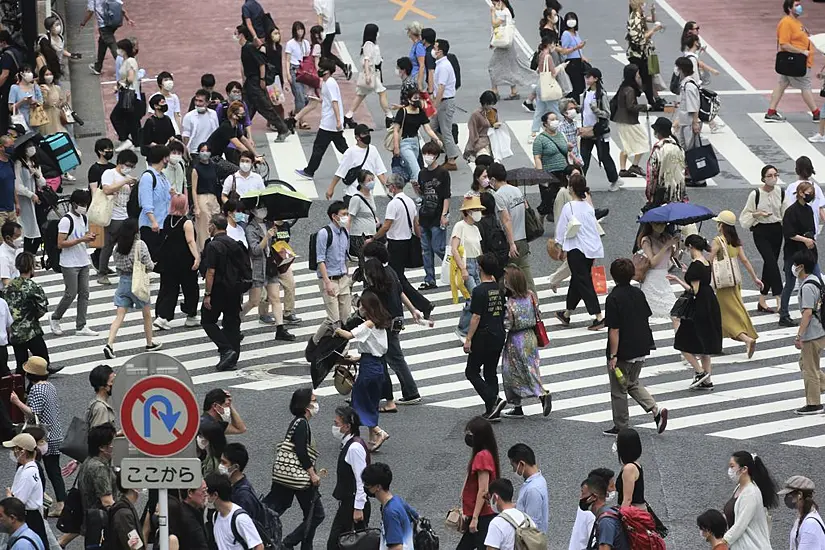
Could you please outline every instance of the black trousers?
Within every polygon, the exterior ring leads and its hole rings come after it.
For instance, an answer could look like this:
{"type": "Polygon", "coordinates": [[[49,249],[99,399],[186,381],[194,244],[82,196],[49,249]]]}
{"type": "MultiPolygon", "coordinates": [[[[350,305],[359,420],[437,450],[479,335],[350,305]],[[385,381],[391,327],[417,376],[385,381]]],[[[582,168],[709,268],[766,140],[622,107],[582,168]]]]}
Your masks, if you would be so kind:
{"type": "Polygon", "coordinates": [[[648,65],[648,58],[645,57],[641,58],[630,57],[628,59],[629,63],[634,64],[638,67],[640,77],[642,81],[642,89],[649,105],[653,105],[656,100],[653,87],[653,75],[649,74],[648,65]]]}
{"type": "Polygon", "coordinates": [[[170,321],[174,319],[174,313],[177,305],[179,293],[182,289],[184,300],[181,309],[188,317],[196,316],[199,299],[198,272],[193,270],[188,266],[179,266],[184,269],[166,267],[161,273],[159,290],[156,303],[156,316],[170,321]]]}
{"type": "Polygon", "coordinates": [[[24,251],[29,252],[36,255],[37,252],[42,242],[42,238],[24,238],[24,251]]]}
{"type": "Polygon", "coordinates": [[[601,312],[598,300],[592,281],[591,270],[594,260],[586,258],[582,252],[577,249],[573,249],[567,253],[567,260],[571,273],[571,277],[566,300],[566,309],[571,312],[576,309],[580,301],[584,301],[588,314],[595,315],[601,312]]]}
{"type": "Polygon", "coordinates": [[[129,138],[136,147],[141,144],[140,137],[141,127],[140,123],[146,108],[142,107],[142,102],[140,102],[131,110],[124,110],[119,104],[114,107],[110,115],[111,122],[118,136],[118,140],[122,142],[129,138]]]}
{"type": "Polygon", "coordinates": [[[300,544],[302,550],[312,550],[314,536],[318,526],[323,522],[325,515],[320,495],[316,487],[312,486],[306,489],[295,491],[273,482],[269,493],[262,501],[280,516],[291,507],[294,498],[296,497],[303,513],[303,521],[290,533],[283,537],[283,545],[291,548],[300,544]]]}
{"type": "Polygon", "coordinates": [[[8,365],[8,359],[9,355],[7,346],[0,346],[0,377],[8,376],[10,372],[8,365]]]}
{"type": "MultiPolygon", "coordinates": [[[[339,536],[344,533],[353,531],[357,528],[353,520],[354,507],[352,499],[345,501],[339,501],[339,505],[331,526],[329,536],[327,543],[327,550],[339,550],[338,540],[339,536]]],[[[368,498],[363,509],[364,521],[357,524],[358,529],[363,529],[368,528],[371,511],[370,502],[368,498]]]]}
{"type": "Polygon", "coordinates": [[[337,150],[343,154],[348,148],[346,140],[342,131],[336,132],[329,131],[319,128],[314,141],[311,157],[305,171],[307,175],[312,176],[315,174],[330,143],[333,143],[337,150]]]}
{"type": "Polygon", "coordinates": [[[235,292],[230,293],[221,288],[211,295],[211,308],[201,307],[201,324],[208,337],[215,343],[221,356],[232,349],[240,354],[240,327],[241,321],[240,317],[242,296],[235,292]],[[221,326],[218,325],[218,319],[223,316],[221,326]]]}
{"type": "Polygon", "coordinates": [[[94,66],[97,71],[101,71],[107,50],[111,52],[114,61],[117,57],[117,51],[115,33],[116,29],[105,26],[98,28],[99,35],[97,45],[97,54],[94,66]]]}
{"type": "Polygon", "coordinates": [[[266,119],[267,123],[277,130],[279,134],[288,134],[289,130],[283,119],[276,110],[265,89],[261,88],[259,79],[247,78],[244,84],[244,93],[248,108],[250,121],[258,112],[266,119]]]}
{"type": "Polygon", "coordinates": [[[471,351],[468,356],[465,371],[465,375],[485,404],[486,412],[490,412],[498,398],[498,388],[497,369],[504,342],[503,340],[497,339],[484,334],[478,334],[473,338],[471,351]]]}
{"type": "Polygon", "coordinates": [[[149,226],[140,227],[139,231],[141,240],[146,244],[153,261],[158,262],[158,255],[161,245],[163,242],[163,231],[162,227],[163,221],[161,219],[158,223],[162,226],[160,231],[156,232],[149,226]]]}
{"type": "Polygon", "coordinates": [[[766,296],[769,291],[775,296],[781,296],[783,287],[781,273],[779,268],[778,261],[783,241],[783,230],[780,222],[769,224],[757,224],[753,226],[753,233],[754,243],[763,260],[762,281],[764,285],[761,294],[766,296]]]}
{"type": "MultiPolygon", "coordinates": [[[[496,516],[493,514],[489,515],[480,516],[478,520],[478,529],[476,533],[471,533],[469,529],[465,532],[460,540],[456,550],[487,550],[484,542],[489,529],[489,525],[496,516]]],[[[467,518],[467,522],[469,525],[469,518],[467,518]]]]}
{"type": "Polygon", "coordinates": [[[324,39],[321,45],[321,53],[322,57],[330,58],[334,61],[337,67],[344,71],[346,68],[346,66],[339,57],[332,52],[332,46],[336,35],[332,34],[327,34],[324,39]]]}
{"type": "Polygon", "coordinates": [[[585,83],[584,66],[582,59],[578,58],[574,58],[572,59],[568,59],[568,64],[565,70],[570,79],[572,87],[572,91],[566,96],[569,98],[574,99],[579,103],[586,87],[585,83]]]}
{"type": "Polygon", "coordinates": [[[42,357],[49,363],[48,349],[42,335],[35,337],[27,342],[20,344],[13,344],[13,348],[16,362],[16,373],[23,374],[23,365],[28,359],[30,355],[42,357]]]}
{"type": "Polygon", "coordinates": [[[55,500],[58,502],[64,502],[66,498],[66,493],[65,484],[62,476],[60,462],[60,454],[51,454],[43,456],[43,464],[47,475],[51,483],[55,493],[55,500]]]}
{"type": "Polygon", "coordinates": [[[387,245],[389,257],[389,265],[397,274],[402,287],[402,291],[412,303],[415,308],[424,313],[431,311],[433,307],[428,299],[423,296],[419,291],[415,289],[405,276],[405,266],[409,253],[409,245],[410,241],[388,240],[387,245]]]}
{"type": "Polygon", "coordinates": [[[605,141],[601,139],[596,139],[582,138],[580,142],[580,146],[583,163],[583,170],[585,175],[587,174],[591,159],[593,147],[595,147],[597,151],[600,163],[604,168],[607,177],[609,182],[613,183],[617,181],[619,176],[614,162],[610,153],[610,148],[609,141],[605,141]]]}
{"type": "Polygon", "coordinates": [[[43,543],[43,548],[49,548],[48,539],[45,526],[45,522],[41,510],[25,510],[25,518],[27,526],[39,536],[43,543]]]}

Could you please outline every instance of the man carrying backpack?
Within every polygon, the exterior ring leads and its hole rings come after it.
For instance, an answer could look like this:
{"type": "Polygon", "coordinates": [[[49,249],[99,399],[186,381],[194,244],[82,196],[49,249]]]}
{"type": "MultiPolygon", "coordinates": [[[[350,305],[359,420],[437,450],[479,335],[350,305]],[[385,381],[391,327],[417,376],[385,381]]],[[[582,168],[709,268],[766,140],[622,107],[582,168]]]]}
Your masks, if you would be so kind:
{"type": "Polygon", "coordinates": [[[579,501],[579,509],[592,511],[596,519],[587,550],[630,550],[629,541],[623,528],[621,519],[612,507],[606,504],[607,488],[607,481],[602,477],[595,475],[590,475],[582,488],[583,497],[579,501]]]}
{"type": "Polygon", "coordinates": [[[825,374],[820,369],[820,356],[825,344],[825,329],[821,320],[823,280],[814,273],[817,258],[812,252],[804,250],[796,253],[793,258],[793,272],[799,281],[798,299],[800,310],[802,315],[794,342],[795,347],[801,351],[799,362],[803,380],[806,400],[806,405],[794,411],[797,415],[810,415],[822,413],[821,392],[825,390],[825,374]]]}
{"type": "Polygon", "coordinates": [[[314,259],[320,290],[326,311],[327,320],[333,323],[345,321],[350,314],[352,296],[351,292],[352,280],[348,273],[347,260],[347,255],[349,248],[349,235],[347,229],[349,222],[349,216],[346,204],[342,201],[333,201],[326,211],[331,223],[321,229],[312,237],[314,244],[310,243],[310,253],[316,256],[310,260],[310,268],[314,259]]]}
{"type": "Polygon", "coordinates": [[[123,488],[121,471],[117,475],[117,484],[120,496],[113,506],[108,511],[108,526],[106,534],[105,550],[136,550],[145,546],[143,539],[138,513],[135,507],[140,495],[139,490],[123,488]]]}
{"type": "Polygon", "coordinates": [[[107,48],[111,52],[113,59],[117,60],[117,52],[115,32],[122,24],[123,19],[127,21],[130,25],[134,25],[134,21],[129,17],[121,0],[88,0],[86,14],[80,25],[82,29],[94,15],[98,26],[98,37],[96,61],[88,66],[93,74],[100,75],[107,48]]]}
{"type": "Polygon", "coordinates": [[[222,454],[218,468],[220,473],[229,477],[232,490],[231,495],[231,501],[242,508],[256,521],[263,522],[263,505],[257,496],[249,480],[244,472],[249,460],[249,456],[244,444],[233,442],[227,444],[222,454]]]}
{"type": "Polygon", "coordinates": [[[489,487],[490,502],[492,509],[499,514],[490,523],[484,543],[487,549],[506,550],[524,549],[531,550],[546,549],[548,544],[547,536],[537,528],[535,522],[527,515],[516,508],[513,502],[514,489],[512,483],[507,478],[501,478],[492,482],[489,487]]]}
{"type": "Polygon", "coordinates": [[[214,519],[213,530],[215,545],[218,550],[263,550],[264,546],[262,540],[252,519],[241,507],[231,501],[232,491],[228,476],[218,473],[211,473],[205,479],[207,486],[207,501],[213,503],[217,513],[214,519]]]}
{"type": "Polygon", "coordinates": [[[210,235],[212,239],[205,249],[202,257],[202,267],[205,271],[205,290],[201,314],[201,326],[218,348],[220,359],[216,367],[217,371],[232,370],[237,364],[240,351],[240,317],[243,294],[251,285],[251,268],[248,257],[242,245],[226,234],[227,220],[224,215],[215,215],[209,223],[210,235]],[[218,325],[218,319],[223,316],[221,326],[218,325]]]}
{"type": "Polygon", "coordinates": [[[146,159],[149,166],[140,177],[137,185],[131,190],[127,210],[131,218],[136,210],[135,201],[139,209],[140,238],[145,242],[154,261],[158,262],[158,255],[163,239],[163,226],[169,211],[171,200],[172,187],[164,172],[169,164],[171,153],[169,148],[165,145],[155,145],[149,147],[146,159]]]}

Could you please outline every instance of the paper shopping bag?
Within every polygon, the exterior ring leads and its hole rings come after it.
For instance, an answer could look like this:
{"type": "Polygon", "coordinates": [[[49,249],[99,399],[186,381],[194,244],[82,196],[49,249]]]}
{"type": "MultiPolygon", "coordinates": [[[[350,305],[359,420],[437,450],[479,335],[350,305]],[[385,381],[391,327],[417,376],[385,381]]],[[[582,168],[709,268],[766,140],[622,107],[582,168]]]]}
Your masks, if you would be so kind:
{"type": "Polygon", "coordinates": [[[591,275],[593,286],[597,295],[605,295],[608,293],[607,286],[605,266],[593,266],[591,269],[591,275]]]}

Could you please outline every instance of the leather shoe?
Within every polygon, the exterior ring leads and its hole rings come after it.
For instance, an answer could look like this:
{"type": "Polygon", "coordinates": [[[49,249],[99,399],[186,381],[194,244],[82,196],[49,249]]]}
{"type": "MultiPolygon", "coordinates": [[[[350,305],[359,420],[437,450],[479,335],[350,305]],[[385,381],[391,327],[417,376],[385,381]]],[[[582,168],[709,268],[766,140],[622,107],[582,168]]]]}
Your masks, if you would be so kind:
{"type": "Polygon", "coordinates": [[[455,171],[457,170],[457,166],[455,160],[447,160],[440,166],[445,169],[449,171],[455,171]]]}
{"type": "Polygon", "coordinates": [[[230,350],[221,355],[221,359],[216,366],[216,371],[225,371],[234,369],[236,367],[238,358],[238,354],[235,350],[230,350]]]}

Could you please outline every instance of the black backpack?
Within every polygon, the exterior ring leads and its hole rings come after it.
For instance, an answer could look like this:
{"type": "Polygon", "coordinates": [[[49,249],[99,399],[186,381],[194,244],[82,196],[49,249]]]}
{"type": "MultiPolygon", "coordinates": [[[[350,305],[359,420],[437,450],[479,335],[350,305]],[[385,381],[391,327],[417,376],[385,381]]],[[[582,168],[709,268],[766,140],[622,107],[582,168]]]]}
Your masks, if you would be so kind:
{"type": "MultiPolygon", "coordinates": [[[[318,267],[317,256],[317,234],[322,231],[327,231],[327,248],[331,247],[333,240],[333,235],[329,226],[325,226],[317,232],[311,234],[309,240],[308,265],[308,269],[312,271],[317,271],[318,267]]],[[[342,228],[344,234],[348,237],[347,230],[342,228]]]]}
{"type": "MultiPolygon", "coordinates": [[[[755,202],[755,208],[759,209],[758,208],[760,200],[760,194],[758,189],[754,190],[755,196],[754,198],[755,202]]],[[[780,187],[781,195],[781,203],[784,203],[785,197],[785,189],[780,187]]]]}
{"type": "Polygon", "coordinates": [[[252,286],[252,269],[248,253],[245,247],[230,237],[226,236],[225,238],[217,239],[212,239],[209,246],[218,248],[218,254],[223,254],[227,260],[223,263],[224,269],[221,273],[216,270],[215,276],[218,283],[225,288],[234,290],[238,293],[243,294],[247,292],[252,286]]]}
{"type": "Polygon", "coordinates": [[[230,522],[232,533],[235,539],[235,543],[240,544],[244,550],[251,550],[249,546],[238,530],[236,524],[238,516],[245,514],[251,519],[261,539],[264,550],[280,550],[282,547],[281,539],[282,535],[282,528],[280,519],[276,513],[266,506],[262,504],[265,514],[267,525],[265,525],[251,517],[244,509],[238,509],[233,512],[230,522]]]}
{"type": "Polygon", "coordinates": [[[419,217],[423,219],[430,219],[437,216],[440,212],[441,204],[442,202],[439,197],[438,192],[438,187],[441,181],[433,180],[439,183],[428,182],[421,185],[421,203],[419,207],[419,217]]]}
{"type": "Polygon", "coordinates": [[[614,121],[619,109],[618,103],[619,95],[619,91],[609,100],[610,114],[610,121],[614,121]]]}
{"type": "MultiPolygon", "coordinates": [[[[141,207],[139,201],[139,182],[140,178],[138,178],[138,183],[132,186],[126,208],[127,208],[127,213],[130,218],[139,218],[141,211],[141,207]]],[[[143,174],[148,173],[152,176],[152,189],[155,189],[157,185],[157,180],[155,174],[150,170],[146,170],[143,174]]],[[[159,220],[158,223],[162,224],[164,220],[159,220]]]]}
{"type": "Polygon", "coordinates": [[[509,264],[509,244],[505,233],[497,218],[494,216],[485,216],[478,225],[482,238],[481,244],[483,253],[493,253],[496,257],[499,263],[499,273],[503,272],[504,267],[509,264]]]}
{"type": "MultiPolygon", "coordinates": [[[[61,273],[60,261],[61,249],[57,247],[57,242],[59,221],[65,218],[69,218],[69,228],[67,232],[67,238],[74,232],[74,220],[72,216],[67,213],[58,220],[50,220],[43,224],[42,229],[44,240],[44,255],[42,260],[44,269],[51,269],[57,273],[61,273]]],[[[88,227],[88,221],[86,215],[81,216],[88,227]]]]}
{"type": "Polygon", "coordinates": [[[452,66],[453,67],[456,79],[456,90],[460,89],[461,85],[461,71],[459,62],[456,56],[452,53],[448,53],[447,58],[452,66]]]}
{"type": "Polygon", "coordinates": [[[425,518],[420,518],[417,523],[414,536],[414,550],[439,550],[439,538],[432,527],[430,521],[425,518]]]}

